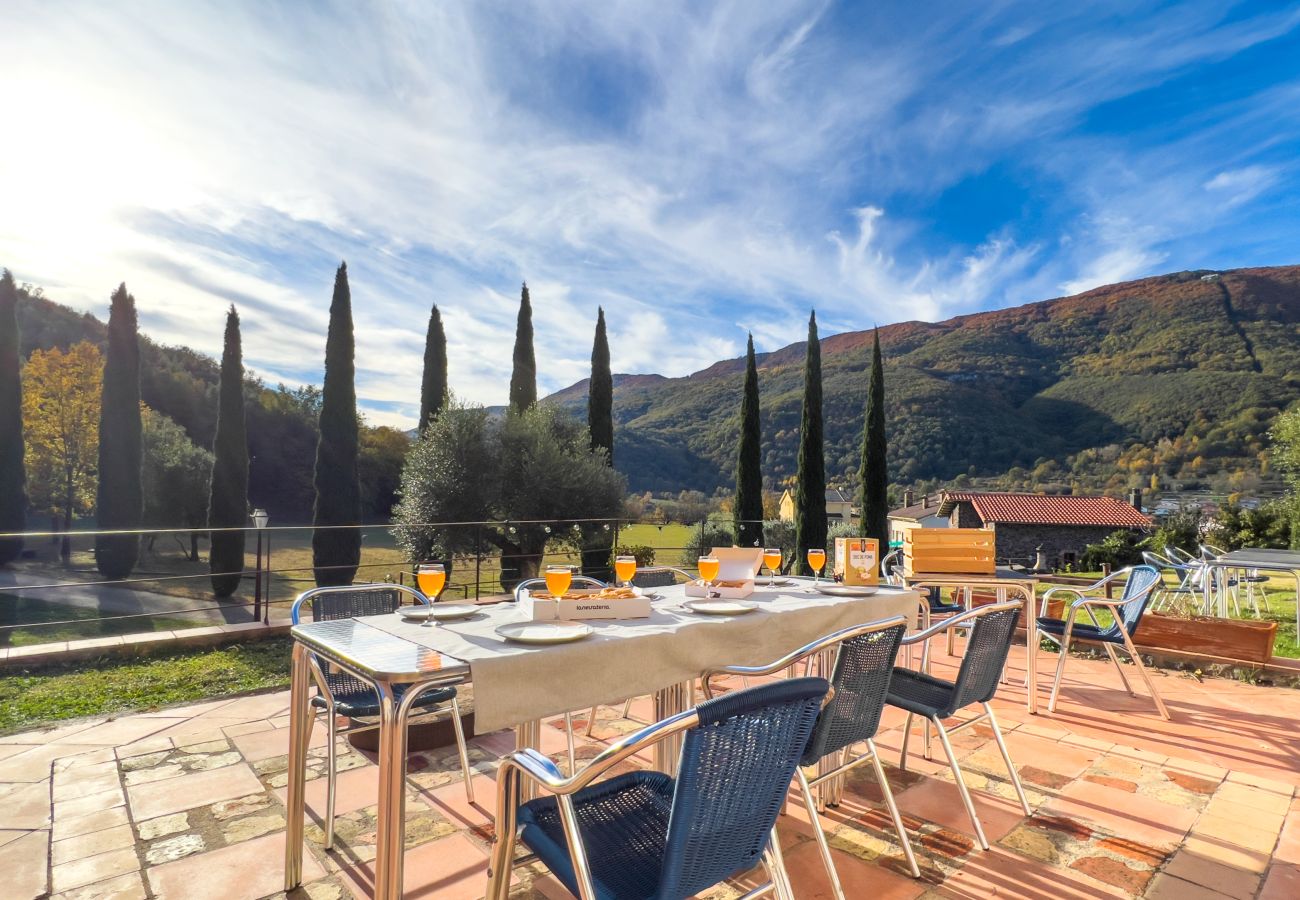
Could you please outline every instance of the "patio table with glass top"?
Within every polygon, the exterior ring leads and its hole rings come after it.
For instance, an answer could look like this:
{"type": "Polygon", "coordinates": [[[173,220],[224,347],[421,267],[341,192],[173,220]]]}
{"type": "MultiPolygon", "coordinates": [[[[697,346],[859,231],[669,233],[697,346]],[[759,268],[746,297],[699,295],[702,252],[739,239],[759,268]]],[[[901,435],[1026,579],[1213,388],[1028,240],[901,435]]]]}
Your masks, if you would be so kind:
{"type": "Polygon", "coordinates": [[[1038,638],[1035,626],[1037,577],[1005,567],[998,567],[994,574],[942,574],[918,573],[901,576],[909,588],[989,589],[993,590],[999,602],[1007,599],[1008,592],[1017,596],[1024,602],[1024,611],[1021,623],[1026,630],[1026,675],[1027,711],[1032,714],[1037,714],[1037,660],[1038,638]]]}
{"type": "Polygon", "coordinates": [[[1253,548],[1244,548],[1202,561],[1205,568],[1202,579],[1202,587],[1205,615],[1228,616],[1228,593],[1226,589],[1216,591],[1215,586],[1221,580],[1213,576],[1218,571],[1262,571],[1290,576],[1295,582],[1297,602],[1296,612],[1297,630],[1300,631],[1300,551],[1253,548]]]}
{"type": "MultiPolygon", "coordinates": [[[[637,696],[653,696],[656,718],[664,718],[693,706],[695,678],[716,665],[757,665],[843,627],[903,614],[915,626],[920,598],[916,591],[883,585],[871,596],[832,596],[815,591],[810,579],[789,579],[774,589],[761,584],[749,598],[756,609],[738,617],[705,616],[686,609],[685,586],[660,587],[649,618],[587,621],[593,634],[576,642],[542,646],[514,644],[497,635],[496,628],[525,619],[516,603],[486,604],[472,618],[425,627],[391,614],[294,626],[293,658],[285,886],[290,890],[301,881],[306,757],[313,718],[309,707],[310,653],[375,685],[380,697],[379,808],[376,839],[375,896],[382,899],[400,897],[404,814],[405,718],[420,691],[450,683],[473,682],[476,733],[482,734],[514,726],[517,747],[540,747],[541,719],[637,696]]],[[[655,748],[654,767],[672,774],[679,754],[679,742],[667,741],[655,748]]]]}

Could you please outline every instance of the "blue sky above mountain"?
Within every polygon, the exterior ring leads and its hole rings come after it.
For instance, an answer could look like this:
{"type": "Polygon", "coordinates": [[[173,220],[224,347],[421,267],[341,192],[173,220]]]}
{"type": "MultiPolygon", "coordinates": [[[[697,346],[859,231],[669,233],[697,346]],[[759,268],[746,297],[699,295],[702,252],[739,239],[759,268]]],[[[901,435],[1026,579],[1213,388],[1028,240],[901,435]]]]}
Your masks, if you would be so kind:
{"type": "Polygon", "coordinates": [[[895,3],[731,2],[227,3],[16,2],[8,4],[0,40],[8,137],[0,146],[0,263],[61,301],[103,314],[111,288],[124,279],[138,299],[144,328],[162,340],[217,351],[226,303],[242,308],[248,364],[272,380],[319,381],[333,266],[347,258],[356,308],[359,397],[373,422],[413,421],[427,306],[437,301],[448,325],[453,389],[483,403],[504,400],[520,279],[533,290],[541,388],[552,391],[585,375],[596,305],[607,308],[616,369],[681,375],[742,351],[746,329],[764,351],[797,340],[815,303],[824,333],[1001,307],[1167,270],[1295,263],[1300,242],[1300,6],[1274,3],[986,3],[978,9],[895,3]]]}

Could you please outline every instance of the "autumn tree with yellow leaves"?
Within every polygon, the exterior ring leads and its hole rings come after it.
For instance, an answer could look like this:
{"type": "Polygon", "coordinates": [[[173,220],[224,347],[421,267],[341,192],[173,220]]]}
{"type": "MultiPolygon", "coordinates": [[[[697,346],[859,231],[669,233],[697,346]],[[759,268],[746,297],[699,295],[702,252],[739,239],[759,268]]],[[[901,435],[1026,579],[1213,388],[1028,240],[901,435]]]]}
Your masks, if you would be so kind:
{"type": "MultiPolygon", "coordinates": [[[[103,364],[100,350],[93,344],[83,341],[63,350],[33,351],[22,371],[25,444],[29,496],[34,506],[61,515],[65,534],[70,530],[73,517],[91,512],[95,498],[99,432],[100,400],[103,364]]],[[[60,553],[66,561],[71,551],[70,538],[64,536],[60,553]]]]}

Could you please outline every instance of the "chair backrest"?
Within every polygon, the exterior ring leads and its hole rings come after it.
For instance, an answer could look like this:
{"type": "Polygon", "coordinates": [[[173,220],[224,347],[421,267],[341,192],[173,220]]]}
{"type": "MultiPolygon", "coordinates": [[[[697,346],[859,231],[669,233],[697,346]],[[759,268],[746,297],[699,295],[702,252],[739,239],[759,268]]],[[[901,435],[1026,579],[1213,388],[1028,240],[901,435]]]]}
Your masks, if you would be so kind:
{"type": "Polygon", "coordinates": [[[292,624],[299,624],[303,605],[310,608],[313,621],[338,620],[393,612],[401,605],[404,597],[417,603],[428,604],[427,598],[410,588],[403,585],[390,583],[373,583],[344,586],[316,588],[304,592],[297,597],[291,610],[292,624]]]}
{"type": "Polygon", "coordinates": [[[812,737],[802,761],[805,766],[813,764],[826,755],[856,743],[872,738],[877,732],[897,655],[906,627],[905,622],[897,625],[848,638],[839,645],[831,681],[834,692],[831,700],[822,710],[812,737]]]}
{"type": "Polygon", "coordinates": [[[1130,570],[1121,599],[1121,604],[1115,611],[1117,619],[1123,622],[1124,628],[1131,636],[1136,632],[1142,616],[1162,581],[1161,574],[1156,567],[1149,565],[1137,565],[1130,570]]]}
{"type": "Polygon", "coordinates": [[[670,586],[676,584],[676,573],[669,567],[644,567],[637,570],[632,580],[634,586],[645,588],[670,586]]]}
{"type": "Polygon", "coordinates": [[[970,704],[988,702],[994,695],[1007,658],[1021,610],[1019,605],[1010,608],[1000,604],[989,607],[979,615],[970,631],[961,665],[954,686],[952,709],[957,710],[970,704]]]}
{"type": "Polygon", "coordinates": [[[739,871],[747,870],[759,862],[787,793],[794,771],[808,744],[829,685],[823,678],[796,678],[727,694],[697,706],[699,724],[685,734],[668,827],[658,897],[687,897],[705,891],[739,871]]]}

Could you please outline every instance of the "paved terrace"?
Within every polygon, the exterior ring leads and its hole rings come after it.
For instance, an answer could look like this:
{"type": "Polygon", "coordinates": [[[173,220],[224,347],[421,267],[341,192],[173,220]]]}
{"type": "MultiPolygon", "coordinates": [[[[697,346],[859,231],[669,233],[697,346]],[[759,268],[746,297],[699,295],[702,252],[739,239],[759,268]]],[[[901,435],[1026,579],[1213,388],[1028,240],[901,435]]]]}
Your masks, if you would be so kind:
{"type": "MultiPolygon", "coordinates": [[[[1026,715],[1023,689],[1005,685],[996,705],[1036,814],[1025,819],[1015,803],[990,734],[979,725],[954,737],[993,848],[977,850],[947,767],[917,760],[909,773],[888,769],[924,871],[920,882],[904,876],[868,767],[853,777],[844,803],[825,821],[849,897],[1010,897],[1293,898],[1300,895],[1300,692],[1176,674],[1155,675],[1175,718],[1167,724],[1155,716],[1147,700],[1123,695],[1109,663],[1073,660],[1058,714],[1026,715]]],[[[184,898],[188,900],[281,897],[287,738],[287,691],[75,724],[0,739],[0,893],[6,898],[184,898]]],[[[496,760],[512,746],[512,735],[503,731],[472,740],[479,804],[466,804],[453,749],[411,755],[408,783],[406,897],[456,900],[482,897],[496,760]]],[[[349,748],[340,758],[338,847],[323,853],[320,829],[309,824],[304,887],[293,896],[315,898],[370,897],[377,779],[372,759],[349,748]]],[[[779,825],[797,897],[827,898],[829,891],[803,810],[794,804],[779,825]]],[[[519,870],[515,898],[552,898],[566,895],[540,868],[519,870]]],[[[315,730],[308,809],[323,808],[323,731],[315,730]]],[[[637,726],[603,708],[594,734],[607,741],[637,726]]],[[[896,762],[902,716],[889,716],[879,743],[896,762]]],[[[563,759],[563,733],[548,726],[543,751],[563,759]]],[[[710,898],[735,897],[741,884],[712,891],[710,898]]],[[[649,701],[634,703],[633,718],[647,719],[649,701]]],[[[1012,658],[1012,679],[1022,674],[1023,655],[1012,658]]],[[[600,743],[583,741],[582,756],[593,755],[600,743]]]]}

